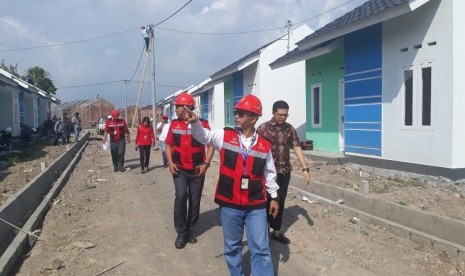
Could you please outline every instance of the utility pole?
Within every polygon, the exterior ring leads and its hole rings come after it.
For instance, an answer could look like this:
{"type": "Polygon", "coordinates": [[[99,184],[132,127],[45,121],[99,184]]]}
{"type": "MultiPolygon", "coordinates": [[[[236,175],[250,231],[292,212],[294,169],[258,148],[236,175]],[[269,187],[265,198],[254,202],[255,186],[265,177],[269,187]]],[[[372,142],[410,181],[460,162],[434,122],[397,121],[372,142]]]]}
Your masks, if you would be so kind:
{"type": "Polygon", "coordinates": [[[287,22],[287,52],[291,51],[290,50],[290,32],[291,22],[289,19],[287,22]]]}
{"type": "Polygon", "coordinates": [[[155,141],[157,140],[157,133],[156,129],[157,123],[157,117],[156,96],[156,92],[155,71],[155,57],[154,36],[154,24],[151,24],[149,29],[150,33],[150,38],[153,62],[152,61],[153,66],[152,73],[153,82],[152,99],[153,129],[154,129],[155,141]]]}
{"type": "Polygon", "coordinates": [[[127,109],[127,86],[128,80],[124,80],[124,96],[125,106],[124,104],[125,108],[125,121],[128,122],[127,109]]]}

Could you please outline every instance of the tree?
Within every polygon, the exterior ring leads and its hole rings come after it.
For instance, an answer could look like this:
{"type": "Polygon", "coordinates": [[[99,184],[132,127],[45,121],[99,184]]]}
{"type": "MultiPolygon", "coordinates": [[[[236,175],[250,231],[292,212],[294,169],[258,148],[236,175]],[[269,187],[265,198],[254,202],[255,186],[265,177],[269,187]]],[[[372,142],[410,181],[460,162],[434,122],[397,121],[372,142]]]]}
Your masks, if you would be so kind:
{"type": "Polygon", "coordinates": [[[21,77],[17,71],[17,64],[15,65],[11,65],[11,64],[7,66],[4,62],[4,59],[1,60],[0,68],[19,78],[21,77]]]}
{"type": "Polygon", "coordinates": [[[38,66],[36,66],[28,69],[26,73],[25,79],[32,84],[41,89],[49,93],[54,94],[55,94],[56,90],[57,90],[52,81],[50,73],[46,71],[42,68],[38,66]]]}

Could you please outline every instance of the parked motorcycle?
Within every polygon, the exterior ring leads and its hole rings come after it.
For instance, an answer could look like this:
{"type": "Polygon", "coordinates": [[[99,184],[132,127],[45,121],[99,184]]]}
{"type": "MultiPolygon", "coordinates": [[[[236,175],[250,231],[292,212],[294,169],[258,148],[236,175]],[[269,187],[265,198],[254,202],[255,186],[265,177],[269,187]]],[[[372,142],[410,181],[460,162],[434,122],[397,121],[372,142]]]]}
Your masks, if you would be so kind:
{"type": "Polygon", "coordinates": [[[10,127],[6,127],[5,129],[0,131],[0,151],[11,151],[12,149],[12,144],[11,140],[12,136],[12,128],[10,127]]]}

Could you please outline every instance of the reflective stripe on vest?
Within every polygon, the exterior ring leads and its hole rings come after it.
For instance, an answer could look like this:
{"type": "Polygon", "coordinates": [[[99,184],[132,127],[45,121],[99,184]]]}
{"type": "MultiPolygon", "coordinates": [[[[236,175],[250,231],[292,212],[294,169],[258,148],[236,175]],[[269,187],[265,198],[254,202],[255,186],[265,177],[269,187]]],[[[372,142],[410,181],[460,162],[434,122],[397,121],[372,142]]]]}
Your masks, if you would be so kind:
{"type": "Polygon", "coordinates": [[[178,165],[187,170],[193,170],[197,166],[202,165],[205,161],[205,146],[200,143],[192,137],[190,129],[186,129],[187,125],[182,121],[173,121],[171,124],[171,129],[173,136],[174,140],[173,155],[173,162],[178,165]]]}

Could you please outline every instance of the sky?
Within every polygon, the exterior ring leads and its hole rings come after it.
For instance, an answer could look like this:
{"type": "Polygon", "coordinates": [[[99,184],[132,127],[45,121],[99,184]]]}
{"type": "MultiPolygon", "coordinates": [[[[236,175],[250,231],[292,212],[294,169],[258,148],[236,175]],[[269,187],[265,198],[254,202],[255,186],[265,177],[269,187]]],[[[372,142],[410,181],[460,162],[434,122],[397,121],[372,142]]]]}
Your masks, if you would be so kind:
{"type": "Polygon", "coordinates": [[[154,24],[155,46],[155,89],[157,101],[179,90],[206,80],[216,72],[265,44],[287,34],[286,21],[291,20],[291,30],[305,24],[314,30],[318,29],[368,0],[153,0],[75,0],[71,1],[47,0],[28,0],[6,1],[0,2],[0,59],[7,65],[17,65],[19,74],[24,75],[29,67],[39,66],[49,72],[57,90],[56,96],[63,103],[71,101],[103,97],[119,108],[124,107],[126,98],[128,105],[134,105],[141,89],[140,106],[151,104],[153,91],[153,57],[149,57],[145,74],[143,69],[146,57],[140,26],[154,24]]]}

